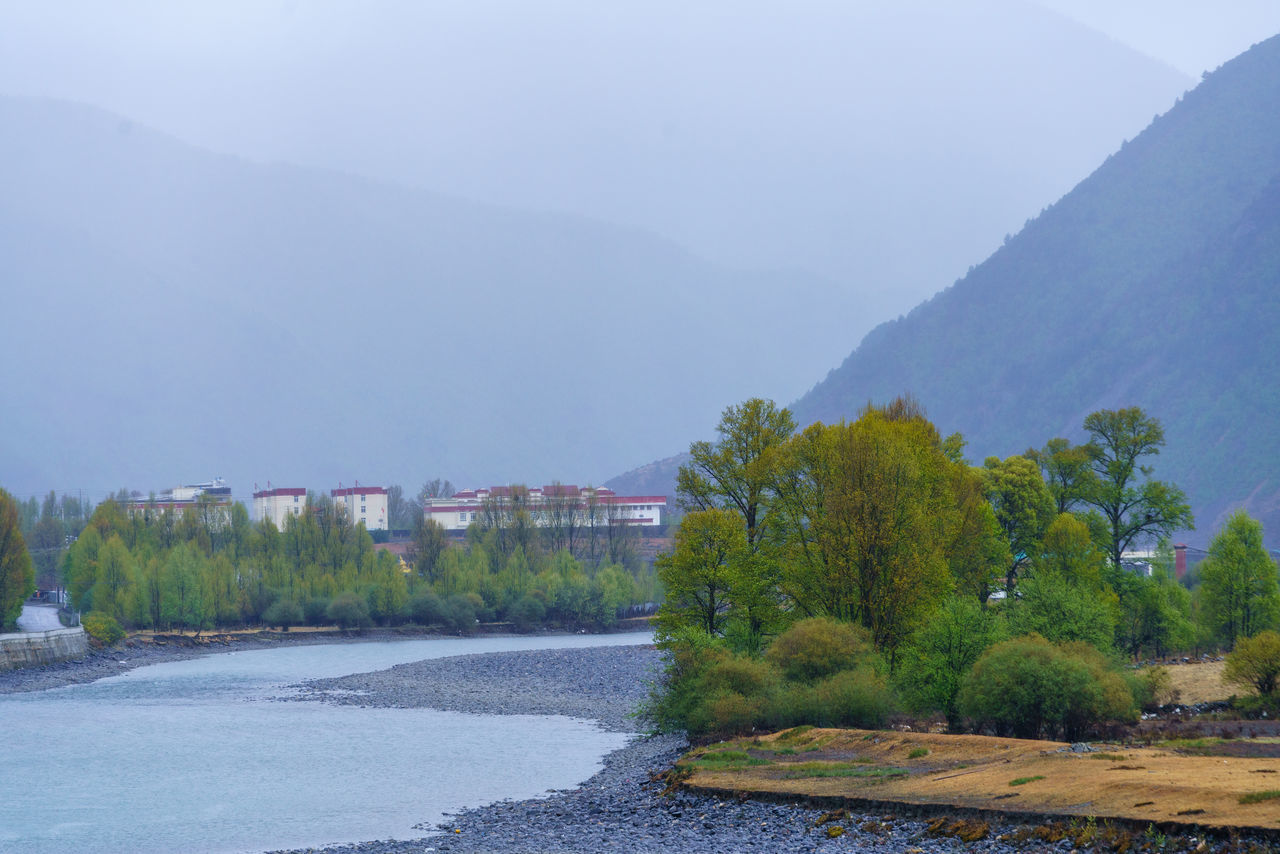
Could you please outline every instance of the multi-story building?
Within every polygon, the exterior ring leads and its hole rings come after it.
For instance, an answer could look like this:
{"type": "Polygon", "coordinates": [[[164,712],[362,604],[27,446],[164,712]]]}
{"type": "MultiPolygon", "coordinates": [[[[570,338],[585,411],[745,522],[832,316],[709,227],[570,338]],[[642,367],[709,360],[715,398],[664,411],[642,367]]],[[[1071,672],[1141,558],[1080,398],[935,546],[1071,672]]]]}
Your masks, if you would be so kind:
{"type": "Polygon", "coordinates": [[[330,493],[336,508],[343,507],[352,525],[363,521],[367,530],[387,530],[389,525],[387,489],[380,487],[358,486],[334,489],[330,493]]]}
{"type": "Polygon", "coordinates": [[[424,509],[427,518],[436,521],[448,531],[462,532],[473,522],[481,521],[484,514],[505,512],[520,504],[540,526],[563,524],[571,517],[576,525],[624,525],[645,528],[656,528],[662,525],[667,502],[666,496],[619,496],[609,489],[556,484],[532,488],[500,486],[461,491],[448,498],[430,499],[424,509]]]}
{"type": "Polygon", "coordinates": [[[180,519],[189,509],[196,508],[208,514],[211,523],[218,527],[230,524],[231,489],[221,477],[208,482],[178,486],[164,490],[145,499],[135,498],[126,505],[125,510],[132,517],[153,518],[168,511],[180,519]]]}
{"type": "Polygon", "coordinates": [[[272,488],[268,483],[268,489],[253,492],[253,509],[254,519],[258,521],[270,519],[277,529],[283,529],[287,518],[301,515],[307,504],[306,488],[272,488]]]}

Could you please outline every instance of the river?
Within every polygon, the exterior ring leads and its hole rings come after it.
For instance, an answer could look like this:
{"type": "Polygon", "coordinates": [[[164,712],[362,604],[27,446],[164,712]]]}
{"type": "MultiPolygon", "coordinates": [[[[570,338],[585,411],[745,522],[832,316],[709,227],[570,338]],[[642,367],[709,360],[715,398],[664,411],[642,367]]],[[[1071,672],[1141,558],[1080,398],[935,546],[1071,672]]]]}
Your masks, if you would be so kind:
{"type": "Polygon", "coordinates": [[[628,736],[602,730],[591,722],[562,717],[476,715],[420,709],[375,709],[283,700],[300,681],[385,669],[399,663],[470,653],[648,643],[650,633],[628,635],[444,639],[338,644],[228,653],[147,666],[89,684],[0,697],[0,852],[99,852],[103,854],[193,852],[249,852],[376,839],[419,837],[449,812],[506,798],[521,799],[576,785],[596,772],[604,755],[624,744],[628,736]]]}

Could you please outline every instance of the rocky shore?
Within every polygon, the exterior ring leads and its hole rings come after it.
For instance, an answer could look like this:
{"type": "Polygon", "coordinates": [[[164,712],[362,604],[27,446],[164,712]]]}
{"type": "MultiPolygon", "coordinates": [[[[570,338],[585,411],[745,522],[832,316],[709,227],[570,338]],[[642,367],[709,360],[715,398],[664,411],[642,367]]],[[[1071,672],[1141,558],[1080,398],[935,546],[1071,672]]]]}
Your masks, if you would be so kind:
{"type": "MultiPolygon", "coordinates": [[[[632,854],[738,852],[860,852],[864,854],[937,854],[962,851],[1002,854],[1082,851],[1069,837],[1051,841],[1035,837],[1035,827],[1013,821],[992,821],[984,838],[972,841],[938,834],[928,819],[883,812],[853,812],[835,818],[803,805],[708,797],[681,791],[669,792],[661,776],[688,745],[678,736],[640,736],[605,758],[602,770],[578,787],[538,799],[501,802],[455,814],[437,827],[422,827],[422,839],[374,841],[305,850],[306,854],[416,854],[431,852],[538,854],[585,854],[606,851],[632,854]]],[[[642,725],[631,715],[660,669],[659,655],[652,647],[615,647],[483,654],[403,664],[385,671],[306,683],[301,699],[376,707],[427,707],[488,714],[559,714],[596,719],[611,730],[634,731],[642,725]]],[[[1151,839],[1138,839],[1149,851],[1264,851],[1247,838],[1235,841],[1189,836],[1166,839],[1153,828],[1151,839]]]]}

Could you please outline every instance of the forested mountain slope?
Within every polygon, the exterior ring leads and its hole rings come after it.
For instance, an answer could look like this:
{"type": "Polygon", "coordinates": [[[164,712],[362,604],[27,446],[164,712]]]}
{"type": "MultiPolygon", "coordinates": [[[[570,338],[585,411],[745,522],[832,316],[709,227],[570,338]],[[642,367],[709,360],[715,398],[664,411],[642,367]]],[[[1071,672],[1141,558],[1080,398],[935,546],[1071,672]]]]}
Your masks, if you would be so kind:
{"type": "Polygon", "coordinates": [[[1280,42],[1277,36],[1223,66],[964,278],[902,318],[874,329],[842,364],[793,406],[799,423],[850,417],[869,400],[883,401],[907,390],[917,396],[943,431],[962,431],[975,458],[1016,453],[1057,434],[1080,439],[1082,418],[1092,410],[1138,404],[1163,421],[1169,443],[1157,463],[1158,475],[1184,486],[1200,521],[1193,541],[1206,540],[1227,508],[1242,504],[1269,527],[1269,540],[1280,534],[1280,395],[1275,380],[1280,344],[1280,42]]]}

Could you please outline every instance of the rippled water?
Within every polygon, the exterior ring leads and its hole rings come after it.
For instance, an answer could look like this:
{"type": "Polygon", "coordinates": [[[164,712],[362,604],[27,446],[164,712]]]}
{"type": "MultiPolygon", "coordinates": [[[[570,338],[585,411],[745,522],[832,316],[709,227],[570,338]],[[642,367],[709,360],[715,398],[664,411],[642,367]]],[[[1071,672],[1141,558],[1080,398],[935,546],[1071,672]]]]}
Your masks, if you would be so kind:
{"type": "Polygon", "coordinates": [[[540,638],[445,639],[313,646],[224,654],[139,668],[95,683],[30,694],[0,696],[0,852],[251,852],[338,842],[422,836],[415,823],[435,824],[448,812],[505,798],[525,798],[577,784],[599,769],[602,756],[626,742],[623,735],[602,731],[592,723],[560,717],[470,715],[428,710],[369,709],[275,700],[289,684],[310,679],[383,669],[398,663],[476,652],[647,643],[650,634],[540,638]]]}

